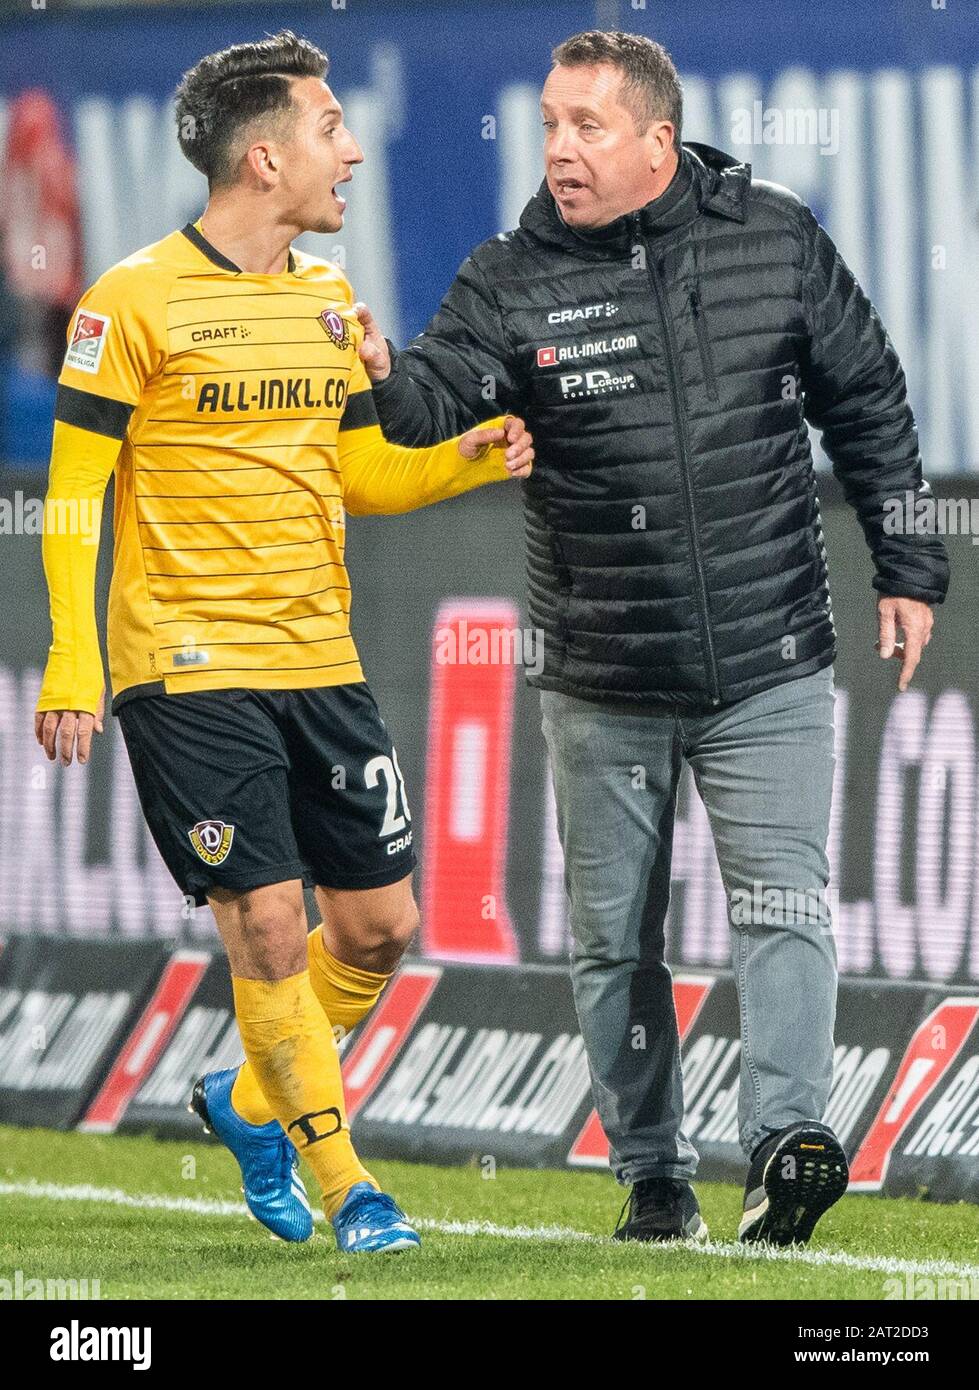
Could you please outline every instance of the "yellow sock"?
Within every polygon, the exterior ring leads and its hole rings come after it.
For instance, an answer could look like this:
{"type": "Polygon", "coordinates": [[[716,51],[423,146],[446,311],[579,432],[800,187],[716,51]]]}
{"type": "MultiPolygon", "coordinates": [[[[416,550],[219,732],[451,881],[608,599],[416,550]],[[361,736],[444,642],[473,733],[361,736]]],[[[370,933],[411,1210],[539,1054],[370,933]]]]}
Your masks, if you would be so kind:
{"type": "MultiPolygon", "coordinates": [[[[348,1033],[373,1007],[392,975],[365,971],[339,961],[326,949],[321,925],[308,935],[308,959],[311,984],[320,1005],[333,1026],[340,1025],[348,1033]]],[[[252,1068],[246,1061],[240,1069],[233,1086],[231,1096],[233,1108],[247,1123],[258,1125],[268,1123],[274,1116],[252,1068]]]]}
{"type": "Polygon", "coordinates": [[[338,1052],[332,1029],[313,991],[308,970],[278,982],[232,977],[236,1017],[246,1057],[274,1116],[310,1166],[322,1189],[324,1210],[329,1218],[337,1211],[350,1187],[363,1180],[378,1185],[359,1161],[352,1145],[346,1116],[338,1052]]]}
{"type": "Polygon", "coordinates": [[[392,975],[363,970],[340,961],[327,950],[324,942],[322,926],[318,926],[308,937],[308,960],[312,986],[321,1005],[334,1027],[341,1025],[347,1033],[373,1008],[392,975]]]}

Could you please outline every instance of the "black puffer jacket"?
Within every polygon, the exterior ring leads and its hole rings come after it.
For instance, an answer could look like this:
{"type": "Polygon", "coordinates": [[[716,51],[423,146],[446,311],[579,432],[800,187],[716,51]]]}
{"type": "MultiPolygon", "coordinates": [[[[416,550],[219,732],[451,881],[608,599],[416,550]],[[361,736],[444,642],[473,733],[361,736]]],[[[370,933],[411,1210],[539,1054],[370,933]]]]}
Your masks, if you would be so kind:
{"type": "Polygon", "coordinates": [[[413,445],[448,437],[505,408],[524,415],[535,439],[536,466],[525,487],[529,614],[544,635],[544,669],[531,683],[588,699],[636,702],[669,700],[691,708],[727,703],[828,665],[836,654],[822,535],[806,420],[815,425],[872,550],[880,593],[941,602],[949,581],[946,551],[937,536],[885,534],[884,499],[926,490],[901,366],[876,312],[810,210],[788,189],[752,180],[750,167],[704,145],[685,145],[676,176],[659,199],[595,232],[575,232],[562,221],[545,184],[529,203],[517,229],[484,242],[467,259],[427,330],[396,358],[391,377],[374,389],[381,424],[389,439],[413,445]]]}

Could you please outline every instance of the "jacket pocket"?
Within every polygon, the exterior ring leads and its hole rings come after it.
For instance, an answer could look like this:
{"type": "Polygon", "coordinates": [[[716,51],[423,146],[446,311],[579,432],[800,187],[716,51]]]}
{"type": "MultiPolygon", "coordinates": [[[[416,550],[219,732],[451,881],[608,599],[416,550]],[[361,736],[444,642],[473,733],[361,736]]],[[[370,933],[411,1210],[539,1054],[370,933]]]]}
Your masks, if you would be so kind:
{"type": "Polygon", "coordinates": [[[692,289],[689,293],[689,300],[699,346],[705,382],[708,398],[715,402],[718,398],[718,390],[713,356],[705,319],[703,306],[698,290],[692,289]]]}

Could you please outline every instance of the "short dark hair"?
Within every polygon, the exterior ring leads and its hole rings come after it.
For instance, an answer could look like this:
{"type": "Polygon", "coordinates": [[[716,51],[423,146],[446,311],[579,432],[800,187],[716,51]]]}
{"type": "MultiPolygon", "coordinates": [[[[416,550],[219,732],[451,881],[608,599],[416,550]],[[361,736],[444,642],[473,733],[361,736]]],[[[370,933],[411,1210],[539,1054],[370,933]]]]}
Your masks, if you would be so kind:
{"type": "Polygon", "coordinates": [[[668,120],[674,125],[674,147],[679,153],[682,127],[682,88],[676,68],[664,46],[644,36],[618,31],[594,31],[577,33],[552,49],[553,64],[571,67],[610,63],[623,73],[622,102],[630,111],[641,135],[653,120],[668,120]]]}
{"type": "Polygon", "coordinates": [[[209,188],[234,182],[236,171],[233,148],[236,136],[249,123],[261,116],[283,117],[293,107],[290,79],[298,77],[325,77],[330,65],[327,55],[312,43],[285,29],[258,42],[237,44],[204,57],[184,75],[176,91],[176,117],[180,147],[190,162],[208,178],[209,188]]]}

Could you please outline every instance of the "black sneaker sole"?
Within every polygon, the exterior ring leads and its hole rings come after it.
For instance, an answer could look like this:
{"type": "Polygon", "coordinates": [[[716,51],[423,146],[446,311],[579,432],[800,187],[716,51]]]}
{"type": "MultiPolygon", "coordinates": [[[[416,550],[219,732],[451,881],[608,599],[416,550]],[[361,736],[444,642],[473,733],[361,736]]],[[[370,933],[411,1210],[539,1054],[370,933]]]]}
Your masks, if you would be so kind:
{"type": "Polygon", "coordinates": [[[195,1083],[187,1110],[198,1115],[202,1122],[205,1133],[212,1133],[213,1129],[207,1107],[204,1088],[204,1080],[202,1076],[195,1083]]]}
{"type": "Polygon", "coordinates": [[[818,1219],[845,1194],[850,1172],[844,1150],[830,1130],[819,1124],[802,1124],[787,1131],[775,1146],[764,1168],[761,1185],[746,1195],[744,1212],[738,1231],[739,1241],[765,1241],[777,1246],[808,1242],[818,1219]],[[787,1173],[786,1158],[794,1160],[787,1173]]]}

